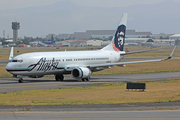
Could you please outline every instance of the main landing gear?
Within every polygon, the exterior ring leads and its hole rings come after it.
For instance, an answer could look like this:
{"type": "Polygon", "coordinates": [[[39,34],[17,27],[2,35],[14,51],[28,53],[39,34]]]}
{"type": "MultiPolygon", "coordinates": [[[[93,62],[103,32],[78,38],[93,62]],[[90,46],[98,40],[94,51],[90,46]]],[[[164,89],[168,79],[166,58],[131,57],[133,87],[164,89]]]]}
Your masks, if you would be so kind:
{"type": "Polygon", "coordinates": [[[19,81],[19,83],[23,83],[23,78],[20,78],[19,81]]]}
{"type": "Polygon", "coordinates": [[[90,77],[86,78],[82,78],[82,81],[89,81],[90,77]]]}
{"type": "Polygon", "coordinates": [[[55,75],[55,77],[56,81],[63,81],[64,79],[64,78],[63,74],[59,74],[55,75]]]}
{"type": "MultiPolygon", "coordinates": [[[[58,81],[63,81],[64,79],[64,78],[63,74],[56,74],[55,76],[55,80],[58,81]]],[[[90,79],[90,77],[86,78],[83,78],[80,80],[85,81],[89,81],[90,79]]]]}

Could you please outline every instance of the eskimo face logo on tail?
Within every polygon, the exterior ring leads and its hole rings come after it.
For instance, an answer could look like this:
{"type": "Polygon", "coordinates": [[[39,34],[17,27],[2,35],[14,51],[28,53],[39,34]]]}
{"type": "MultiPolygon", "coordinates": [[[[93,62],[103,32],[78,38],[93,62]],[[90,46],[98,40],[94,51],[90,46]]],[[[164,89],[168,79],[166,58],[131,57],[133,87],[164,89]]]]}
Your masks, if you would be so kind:
{"type": "Polygon", "coordinates": [[[113,44],[113,48],[116,52],[123,51],[123,50],[125,39],[126,26],[124,25],[120,25],[117,30],[115,34],[114,39],[112,42],[113,44]]]}

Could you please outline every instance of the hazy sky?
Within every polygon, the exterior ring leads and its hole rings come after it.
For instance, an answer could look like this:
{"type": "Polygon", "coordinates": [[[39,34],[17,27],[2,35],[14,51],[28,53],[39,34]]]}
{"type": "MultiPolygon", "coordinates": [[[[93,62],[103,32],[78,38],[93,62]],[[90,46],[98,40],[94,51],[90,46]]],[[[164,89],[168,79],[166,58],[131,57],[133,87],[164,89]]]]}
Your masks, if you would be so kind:
{"type": "MultiPolygon", "coordinates": [[[[132,5],[141,4],[150,4],[157,3],[165,1],[168,1],[166,0],[70,0],[79,5],[93,6],[96,7],[119,7],[132,5]]],[[[16,8],[22,8],[26,7],[39,6],[50,5],[58,1],[65,1],[63,0],[0,0],[0,10],[16,8]]],[[[180,2],[180,0],[171,0],[173,1],[180,2]]]]}
{"type": "Polygon", "coordinates": [[[65,33],[84,32],[85,30],[108,29],[115,29],[114,25],[115,27],[119,21],[121,15],[116,14],[122,14],[122,12],[129,12],[128,23],[127,29],[135,29],[139,31],[150,31],[154,33],[179,33],[179,28],[178,24],[180,20],[180,18],[177,14],[180,10],[178,4],[171,1],[180,2],[180,0],[69,0],[70,2],[65,2],[69,4],[69,3],[73,2],[78,5],[96,7],[123,7],[130,6],[124,9],[128,9],[128,11],[121,9],[120,13],[116,11],[110,11],[118,8],[114,9],[110,8],[108,12],[103,9],[95,8],[94,10],[90,11],[84,7],[79,7],[82,12],[76,11],[71,11],[71,8],[61,8],[67,10],[68,14],[56,5],[52,6],[57,10],[52,9],[51,5],[59,1],[68,1],[68,0],[0,0],[0,14],[1,12],[0,22],[4,24],[0,24],[0,37],[2,37],[3,33],[2,31],[5,30],[7,35],[8,33],[11,38],[12,36],[12,30],[11,25],[12,21],[19,21],[21,26],[19,32],[19,37],[28,36],[34,36],[32,37],[40,36],[44,36],[50,33],[58,34],[61,33],[65,33]],[[145,4],[155,4],[164,2],[165,1],[170,1],[165,3],[163,6],[156,6],[152,9],[148,8],[149,9],[143,8],[145,4]],[[136,8],[136,12],[130,5],[137,5],[139,4],[144,4],[139,8],[143,9],[136,8]],[[26,8],[28,7],[35,7],[37,8],[22,9],[12,10],[17,8],[26,8]],[[48,6],[46,7],[36,7],[38,6],[48,6]],[[137,10],[141,14],[136,14],[137,10]],[[164,25],[170,25],[165,28],[164,25]],[[112,18],[113,16],[113,20],[106,18],[112,18]],[[168,10],[167,13],[163,11],[168,10]],[[85,11],[81,10],[85,8],[85,11]],[[38,13],[37,10],[41,10],[38,13]],[[93,16],[95,19],[91,19],[93,16]],[[160,20],[162,22],[156,22],[160,20]],[[91,24],[87,24],[88,21],[91,24]],[[150,22],[152,24],[146,24],[150,22]],[[167,7],[169,5],[172,7],[167,7]],[[6,10],[10,8],[11,10],[6,10]],[[168,24],[171,22],[173,24],[168,24]]]}

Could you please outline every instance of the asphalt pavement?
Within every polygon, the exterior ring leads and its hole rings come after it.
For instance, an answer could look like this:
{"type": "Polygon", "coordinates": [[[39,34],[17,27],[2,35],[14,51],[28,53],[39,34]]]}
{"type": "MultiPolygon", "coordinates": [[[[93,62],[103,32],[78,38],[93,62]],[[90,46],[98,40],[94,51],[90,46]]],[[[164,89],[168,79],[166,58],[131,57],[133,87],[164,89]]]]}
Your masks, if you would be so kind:
{"type": "Polygon", "coordinates": [[[79,111],[67,112],[69,111],[63,112],[33,112],[29,111],[23,112],[0,112],[0,120],[180,120],[180,114],[179,116],[180,110],[152,110],[150,111],[79,111]]]}
{"type": "Polygon", "coordinates": [[[24,90],[29,90],[48,89],[69,88],[75,87],[90,86],[100,84],[108,83],[121,82],[125,82],[125,83],[129,82],[150,81],[166,79],[175,79],[180,78],[180,72],[166,72],[162,73],[151,73],[133,74],[127,74],[109,75],[103,75],[91,76],[91,77],[90,81],[86,82],[80,81],[82,80],[77,80],[69,76],[64,78],[66,79],[65,80],[61,82],[59,81],[55,81],[55,78],[53,77],[37,78],[39,79],[29,78],[24,78],[24,83],[18,83],[18,78],[9,77],[7,78],[0,78],[0,93],[9,92],[19,91],[24,90]]]}
{"type": "MultiPolygon", "coordinates": [[[[81,120],[147,120],[180,120],[180,104],[177,100],[177,102],[157,103],[137,103],[125,104],[103,105],[69,105],[35,106],[30,106],[26,105],[22,106],[0,106],[0,120],[33,120],[31,119],[38,120],[76,120],[74,119],[81,120]]],[[[18,83],[18,79],[9,77],[10,78],[0,78],[0,93],[6,92],[10,92],[23,90],[46,89],[66,88],[75,87],[89,86],[107,83],[122,82],[132,82],[141,81],[139,82],[160,80],[175,79],[180,78],[180,72],[168,72],[164,73],[159,73],[137,74],[111,75],[106,75],[92,76],[89,82],[83,82],[79,80],[76,80],[70,77],[65,77],[65,81],[61,82],[54,80],[54,77],[49,77],[37,79],[28,78],[24,78],[25,82],[23,83],[18,83]]]]}

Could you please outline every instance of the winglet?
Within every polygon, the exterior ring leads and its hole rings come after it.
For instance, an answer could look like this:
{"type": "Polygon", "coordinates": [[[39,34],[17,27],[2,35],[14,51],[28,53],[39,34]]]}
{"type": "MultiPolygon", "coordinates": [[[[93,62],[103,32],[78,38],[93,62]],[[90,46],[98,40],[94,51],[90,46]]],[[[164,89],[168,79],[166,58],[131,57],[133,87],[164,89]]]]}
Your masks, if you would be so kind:
{"type": "Polygon", "coordinates": [[[13,47],[11,47],[11,49],[9,59],[10,61],[13,57],[13,47]]]}
{"type": "Polygon", "coordinates": [[[175,45],[170,55],[168,55],[170,56],[163,60],[166,60],[171,59],[176,47],[176,45],[175,45]]]}

